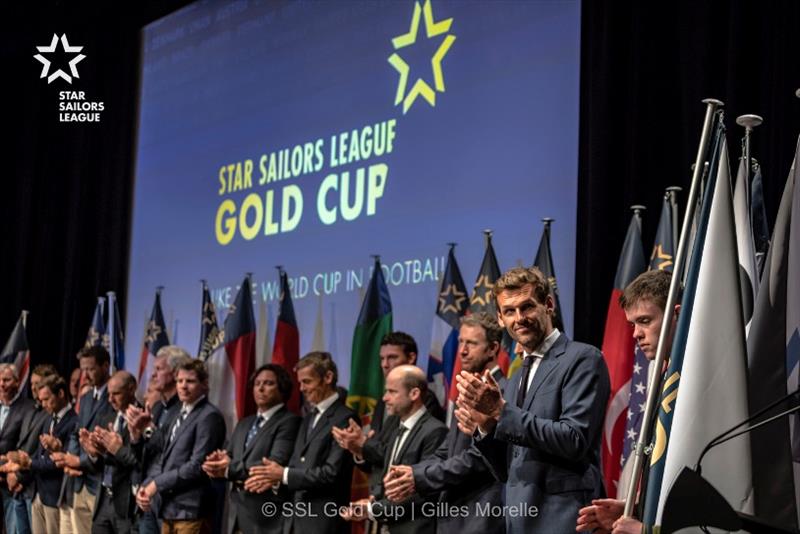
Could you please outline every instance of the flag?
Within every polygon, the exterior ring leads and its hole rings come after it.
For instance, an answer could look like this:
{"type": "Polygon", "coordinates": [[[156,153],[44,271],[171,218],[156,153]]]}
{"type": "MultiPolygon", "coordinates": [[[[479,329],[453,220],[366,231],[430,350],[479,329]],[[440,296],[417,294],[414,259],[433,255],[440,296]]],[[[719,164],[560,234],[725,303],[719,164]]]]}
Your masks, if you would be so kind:
{"type": "Polygon", "coordinates": [[[219,330],[215,307],[212,300],[208,286],[205,280],[202,280],[202,307],[201,316],[200,339],[197,357],[203,361],[207,361],[212,354],[222,345],[224,334],[219,330]]]}
{"type": "MultiPolygon", "coordinates": [[[[798,380],[800,372],[800,279],[800,246],[797,241],[800,236],[800,216],[791,217],[789,237],[789,256],[787,269],[786,340],[786,356],[789,391],[796,391],[798,387],[798,380]]],[[[790,426],[794,481],[795,491],[800,490],[800,415],[795,411],[790,420],[790,426]]],[[[798,154],[800,150],[796,150],[795,158],[791,170],[793,177],[792,206],[791,211],[795,214],[800,214],[800,189],[796,186],[798,179],[798,154]]],[[[800,500],[796,501],[796,507],[800,513],[800,500]]],[[[773,240],[778,240],[776,233],[773,240]]]]}
{"type": "Polygon", "coordinates": [[[391,300],[380,263],[380,258],[376,257],[370,281],[362,305],[353,336],[351,363],[351,377],[347,403],[361,417],[363,425],[369,423],[376,404],[383,394],[384,379],[379,360],[380,344],[383,338],[392,331],[392,311],[391,300]]]}
{"type": "Polygon", "coordinates": [[[751,194],[750,215],[753,232],[757,266],[759,277],[763,271],[764,264],[769,247],[770,234],[768,225],[763,192],[763,178],[761,168],[758,164],[754,162],[754,176],[751,186],[751,194]]]}
{"type": "MultiPolygon", "coordinates": [[[[645,524],[660,524],[664,501],[675,478],[685,466],[694,466],[705,446],[717,435],[747,418],[746,346],[739,288],[738,260],[727,148],[724,137],[724,128],[719,124],[715,148],[693,254],[669,366],[667,371],[657,425],[646,499],[645,524]]],[[[705,456],[702,466],[703,475],[735,509],[750,513],[752,506],[752,491],[749,436],[743,435],[716,448],[705,456]]]]}
{"type": "MultiPolygon", "coordinates": [[[[798,340],[797,321],[792,325],[788,307],[788,295],[794,294],[796,300],[800,295],[797,279],[800,275],[800,264],[791,259],[791,252],[798,253],[795,232],[800,232],[800,217],[791,215],[800,213],[800,206],[792,206],[793,198],[797,201],[795,169],[787,179],[776,220],[771,246],[766,257],[759,291],[756,300],[747,342],[749,354],[749,411],[754,414],[787,393],[787,359],[798,340]]],[[[751,432],[751,451],[752,459],[755,515],[770,518],[775,524],[797,529],[797,508],[795,500],[795,482],[792,473],[792,454],[789,418],[783,418],[751,432]]],[[[782,405],[766,415],[773,415],[787,407],[782,405]]]]}
{"type": "Polygon", "coordinates": [[[548,218],[543,218],[544,227],[533,266],[538,268],[544,275],[547,279],[550,287],[550,291],[555,303],[555,310],[553,318],[553,326],[564,333],[564,327],[560,302],[558,292],[558,287],[554,268],[550,243],[551,225],[554,219],[548,218]]]}
{"type": "Polygon", "coordinates": [[[112,374],[118,370],[125,370],[124,341],[124,334],[121,326],[122,322],[115,293],[114,291],[107,292],[108,304],[107,336],[108,342],[107,349],[110,355],[111,371],[112,374]]]}
{"type": "Polygon", "coordinates": [[[143,397],[147,390],[148,384],[153,371],[153,360],[156,356],[159,350],[170,343],[167,332],[161,304],[161,288],[157,288],[150,318],[146,325],[143,345],[140,357],[138,375],[138,393],[143,397]]]}
{"type": "Polygon", "coordinates": [[[458,351],[458,342],[460,323],[460,319],[466,312],[469,306],[467,291],[454,254],[455,243],[451,243],[448,254],[448,259],[440,285],[433,322],[427,374],[427,379],[430,387],[443,406],[452,382],[455,363],[458,351]]]}
{"type": "Polygon", "coordinates": [[[105,325],[103,317],[104,313],[104,307],[105,301],[104,297],[98,297],[98,300],[87,335],[84,347],[88,348],[92,346],[96,346],[103,345],[105,341],[105,325]]]}
{"type": "Polygon", "coordinates": [[[646,267],[644,251],[642,246],[640,209],[635,207],[618,261],[615,279],[609,302],[602,347],[602,352],[608,368],[611,387],[611,393],[606,412],[603,431],[601,460],[607,493],[612,495],[616,492],[621,470],[621,461],[624,442],[635,438],[633,434],[625,435],[625,426],[627,418],[633,372],[634,353],[636,345],[632,336],[633,329],[619,303],[619,299],[625,289],[646,267]]]}
{"type": "MultiPolygon", "coordinates": [[[[617,489],[617,499],[626,499],[633,465],[631,454],[634,450],[641,428],[647,397],[647,390],[649,379],[650,362],[642,351],[636,346],[634,353],[634,360],[631,378],[630,396],[627,413],[621,461],[622,468],[617,489]]],[[[669,272],[673,271],[675,245],[674,240],[674,188],[669,188],[662,202],[662,210],[650,259],[649,270],[664,270],[669,272]]]]}
{"type": "Polygon", "coordinates": [[[292,378],[294,387],[292,393],[291,399],[286,403],[289,410],[295,413],[299,413],[300,405],[300,396],[299,387],[296,377],[295,368],[299,359],[299,332],[293,306],[287,273],[279,267],[281,289],[280,294],[280,306],[275,333],[272,357],[272,363],[283,366],[292,378]]]}
{"type": "Polygon", "coordinates": [[[0,356],[0,363],[13,364],[16,369],[16,374],[19,379],[19,390],[21,391],[26,387],[30,369],[30,353],[26,331],[27,310],[23,310],[0,356]]]}
{"type": "Polygon", "coordinates": [[[758,273],[753,236],[750,219],[748,175],[746,158],[740,158],[733,196],[733,204],[738,255],[740,286],[745,332],[748,332],[753,311],[753,307],[757,293],[758,279],[758,273]]]}
{"type": "Polygon", "coordinates": [[[236,418],[240,419],[255,412],[255,404],[252,393],[247,386],[249,378],[255,369],[256,337],[256,327],[253,308],[251,284],[249,274],[243,280],[233,304],[231,306],[225,320],[223,344],[229,367],[228,372],[233,379],[235,395],[236,418]]]}

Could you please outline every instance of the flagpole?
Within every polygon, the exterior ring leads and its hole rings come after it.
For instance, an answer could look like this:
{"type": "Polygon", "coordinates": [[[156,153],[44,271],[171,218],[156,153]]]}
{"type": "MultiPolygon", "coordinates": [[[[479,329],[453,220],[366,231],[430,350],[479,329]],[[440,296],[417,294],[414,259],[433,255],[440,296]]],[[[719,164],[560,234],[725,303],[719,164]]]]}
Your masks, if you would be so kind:
{"type": "MultiPolygon", "coordinates": [[[[666,340],[672,336],[673,321],[671,319],[673,310],[678,301],[679,286],[689,244],[689,238],[694,210],[687,209],[683,222],[667,299],[664,311],[664,318],[658,342],[654,364],[656,371],[652,375],[647,391],[647,399],[640,434],[634,450],[634,461],[623,516],[631,517],[635,506],[638,487],[643,470],[646,451],[650,444],[654,413],[659,404],[658,400],[661,392],[662,372],[666,358],[666,340]]],[[[705,99],[706,110],[701,137],[695,162],[687,206],[696,206],[701,180],[704,173],[706,153],[717,108],[725,105],[721,101],[714,99],[705,99]]],[[[644,498],[644,487],[640,499],[644,498]]]]}
{"type": "MultiPolygon", "coordinates": [[[[672,235],[674,241],[674,236],[678,235],[679,208],[677,198],[678,193],[682,192],[683,188],[676,186],[671,186],[666,188],[665,193],[667,195],[667,199],[670,205],[672,214],[672,235]]],[[[675,243],[673,241],[672,245],[674,250],[675,243]]]]}
{"type": "Polygon", "coordinates": [[[745,128],[745,134],[742,143],[742,157],[745,161],[745,195],[747,206],[750,206],[750,188],[751,166],[751,136],[753,129],[763,123],[763,118],[757,115],[751,114],[745,114],[736,118],[736,123],[745,128]]]}

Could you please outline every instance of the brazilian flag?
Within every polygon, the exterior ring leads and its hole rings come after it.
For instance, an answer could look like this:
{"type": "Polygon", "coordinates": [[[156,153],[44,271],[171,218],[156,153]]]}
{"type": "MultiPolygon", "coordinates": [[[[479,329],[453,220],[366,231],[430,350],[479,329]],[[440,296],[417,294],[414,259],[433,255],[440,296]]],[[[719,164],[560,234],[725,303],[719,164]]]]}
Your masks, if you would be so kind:
{"type": "Polygon", "coordinates": [[[361,418],[363,423],[367,424],[377,402],[383,395],[384,380],[379,359],[380,344],[383,337],[392,331],[392,310],[389,292],[381,269],[380,258],[376,257],[372,274],[355,329],[353,337],[351,365],[351,379],[347,403],[361,418]]]}

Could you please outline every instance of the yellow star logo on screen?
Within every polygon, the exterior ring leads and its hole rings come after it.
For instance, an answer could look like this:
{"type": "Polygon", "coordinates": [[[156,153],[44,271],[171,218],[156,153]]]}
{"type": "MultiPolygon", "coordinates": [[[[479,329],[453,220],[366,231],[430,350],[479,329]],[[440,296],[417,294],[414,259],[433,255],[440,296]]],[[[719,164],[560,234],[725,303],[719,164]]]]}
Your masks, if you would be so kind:
{"type": "MultiPolygon", "coordinates": [[[[421,78],[417,78],[407,93],[409,74],[409,66],[396,51],[387,59],[400,75],[394,105],[403,104],[403,115],[407,112],[418,96],[426,100],[431,106],[435,106],[436,92],[445,92],[445,86],[441,66],[441,62],[456,39],[455,35],[447,34],[431,59],[435,90],[421,78]]],[[[428,39],[448,33],[452,22],[452,17],[438,22],[434,21],[430,0],[426,0],[422,8],[419,2],[415,2],[410,28],[408,32],[392,39],[392,43],[395,51],[413,44],[417,41],[421,13],[424,17],[425,31],[428,39]]]]}

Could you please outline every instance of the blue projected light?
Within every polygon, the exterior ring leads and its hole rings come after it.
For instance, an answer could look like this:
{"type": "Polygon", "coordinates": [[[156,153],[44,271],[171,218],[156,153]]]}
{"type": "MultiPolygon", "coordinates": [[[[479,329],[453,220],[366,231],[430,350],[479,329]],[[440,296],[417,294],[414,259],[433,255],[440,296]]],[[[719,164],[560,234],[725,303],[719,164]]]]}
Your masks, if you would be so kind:
{"type": "MultiPolygon", "coordinates": [[[[320,2],[197,2],[145,28],[127,315],[127,355],[139,354],[156,287],[163,286],[162,305],[173,340],[194,354],[200,341],[201,279],[208,280],[221,324],[245,273],[252,272],[254,309],[259,329],[259,355],[270,352],[278,311],[279,279],[275,265],[283,265],[290,278],[303,354],[319,343],[332,352],[340,368],[340,384],[349,385],[352,334],[372,264],[371,254],[381,254],[394,311],[394,328],[414,335],[420,348],[419,363],[425,370],[439,279],[444,271],[448,242],[457,242],[456,256],[468,287],[474,283],[484,251],[483,229],[490,228],[501,269],[532,263],[542,230],[540,217],[553,217],[552,248],[567,331],[571,333],[576,229],[580,2],[496,2],[423,0],[320,2]]],[[[130,369],[139,369],[135,358],[128,357],[130,369]]]]}

